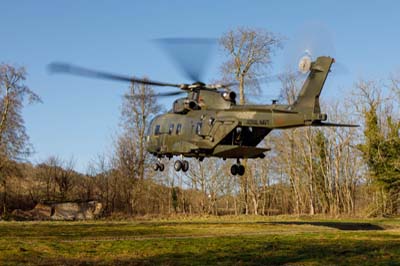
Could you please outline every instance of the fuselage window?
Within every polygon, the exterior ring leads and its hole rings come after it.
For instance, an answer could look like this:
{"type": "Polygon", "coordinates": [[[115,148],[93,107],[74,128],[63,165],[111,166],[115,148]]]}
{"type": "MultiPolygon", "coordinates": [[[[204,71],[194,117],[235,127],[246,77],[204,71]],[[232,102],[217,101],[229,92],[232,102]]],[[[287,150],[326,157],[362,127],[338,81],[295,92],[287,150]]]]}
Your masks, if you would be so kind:
{"type": "Polygon", "coordinates": [[[200,135],[201,134],[202,122],[198,122],[196,126],[196,134],[200,135]]]}
{"type": "Polygon", "coordinates": [[[179,135],[181,133],[182,125],[181,124],[177,124],[176,130],[176,134],[179,135]]]}
{"type": "Polygon", "coordinates": [[[156,125],[155,128],[154,133],[155,135],[159,135],[160,133],[160,125],[156,125]]]}
{"type": "Polygon", "coordinates": [[[174,124],[170,124],[169,129],[169,134],[172,134],[174,129],[174,124]]]}
{"type": "Polygon", "coordinates": [[[195,91],[192,93],[192,100],[197,101],[199,97],[199,92],[195,91]]]}

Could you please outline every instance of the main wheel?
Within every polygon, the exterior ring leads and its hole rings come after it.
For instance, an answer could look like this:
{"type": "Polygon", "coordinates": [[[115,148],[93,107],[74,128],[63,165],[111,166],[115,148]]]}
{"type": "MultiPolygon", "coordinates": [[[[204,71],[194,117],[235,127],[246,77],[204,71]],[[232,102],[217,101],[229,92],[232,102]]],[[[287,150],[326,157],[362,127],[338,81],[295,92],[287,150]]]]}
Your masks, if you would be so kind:
{"type": "Polygon", "coordinates": [[[176,160],[178,161],[175,161],[174,166],[175,171],[180,171],[182,169],[183,165],[183,164],[180,160],[176,160]]]}
{"type": "Polygon", "coordinates": [[[165,167],[163,163],[159,163],[159,169],[162,173],[164,171],[165,167]]]}
{"type": "Polygon", "coordinates": [[[236,164],[232,165],[230,170],[232,175],[237,175],[238,173],[238,166],[239,165],[236,164]]]}
{"type": "Polygon", "coordinates": [[[159,169],[159,163],[155,163],[154,165],[153,163],[153,169],[154,171],[158,171],[159,169]]]}
{"type": "Polygon", "coordinates": [[[182,163],[182,170],[183,172],[187,172],[189,168],[189,162],[186,160],[185,159],[182,163]]]}
{"type": "Polygon", "coordinates": [[[243,176],[245,172],[245,167],[242,165],[238,165],[237,169],[238,168],[237,174],[240,176],[243,176]]]}

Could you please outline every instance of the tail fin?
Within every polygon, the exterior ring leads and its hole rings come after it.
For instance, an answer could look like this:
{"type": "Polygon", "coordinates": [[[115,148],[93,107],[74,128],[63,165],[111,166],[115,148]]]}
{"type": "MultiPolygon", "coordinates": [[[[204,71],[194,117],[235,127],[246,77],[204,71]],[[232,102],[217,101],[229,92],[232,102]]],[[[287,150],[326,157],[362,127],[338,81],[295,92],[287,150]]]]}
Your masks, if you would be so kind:
{"type": "Polygon", "coordinates": [[[324,84],[331,67],[332,63],[334,63],[334,59],[330,57],[322,56],[317,58],[317,60],[312,63],[310,68],[310,72],[301,90],[297,99],[293,105],[293,109],[300,112],[304,113],[313,114],[320,114],[320,110],[319,97],[324,84]]]}

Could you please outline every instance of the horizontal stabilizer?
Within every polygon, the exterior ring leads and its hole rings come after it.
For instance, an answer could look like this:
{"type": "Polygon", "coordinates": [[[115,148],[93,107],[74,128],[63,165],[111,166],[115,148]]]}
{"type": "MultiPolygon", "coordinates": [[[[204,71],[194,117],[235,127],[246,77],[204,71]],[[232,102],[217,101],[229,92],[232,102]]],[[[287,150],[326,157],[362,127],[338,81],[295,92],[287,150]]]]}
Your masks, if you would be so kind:
{"type": "Polygon", "coordinates": [[[351,124],[341,124],[337,123],[321,122],[314,122],[310,125],[314,126],[331,127],[359,127],[359,125],[351,124]]]}

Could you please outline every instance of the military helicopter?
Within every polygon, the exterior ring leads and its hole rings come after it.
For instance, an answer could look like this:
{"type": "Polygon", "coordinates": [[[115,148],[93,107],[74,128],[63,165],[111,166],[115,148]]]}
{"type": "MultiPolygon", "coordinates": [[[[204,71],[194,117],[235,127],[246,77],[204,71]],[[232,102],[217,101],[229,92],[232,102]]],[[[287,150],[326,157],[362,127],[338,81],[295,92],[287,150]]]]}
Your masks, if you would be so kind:
{"type": "Polygon", "coordinates": [[[151,122],[146,136],[147,150],[158,159],[154,166],[154,171],[163,171],[165,167],[161,158],[168,158],[179,157],[174,163],[174,170],[186,172],[189,168],[189,164],[185,157],[197,158],[201,161],[207,157],[216,157],[224,159],[236,159],[236,163],[232,165],[230,171],[232,175],[244,176],[245,168],[241,163],[242,159],[264,158],[269,148],[258,147],[261,141],[274,129],[285,129],[308,126],[349,127],[357,127],[357,125],[343,124],[326,122],[327,114],[321,113],[319,101],[319,97],[332,65],[336,61],[330,56],[321,56],[312,61],[310,55],[305,55],[299,62],[299,69],[308,75],[295,102],[290,105],[278,104],[275,100],[270,104],[252,104],[240,105],[236,104],[236,93],[228,88],[234,84],[206,84],[198,81],[191,84],[174,84],[112,74],[61,63],[53,63],[51,67],[52,71],[92,77],[158,86],[180,88],[178,92],[161,93],[157,96],[171,96],[183,93],[187,95],[174,101],[172,108],[169,112],[156,116],[151,122]]]}

